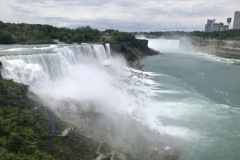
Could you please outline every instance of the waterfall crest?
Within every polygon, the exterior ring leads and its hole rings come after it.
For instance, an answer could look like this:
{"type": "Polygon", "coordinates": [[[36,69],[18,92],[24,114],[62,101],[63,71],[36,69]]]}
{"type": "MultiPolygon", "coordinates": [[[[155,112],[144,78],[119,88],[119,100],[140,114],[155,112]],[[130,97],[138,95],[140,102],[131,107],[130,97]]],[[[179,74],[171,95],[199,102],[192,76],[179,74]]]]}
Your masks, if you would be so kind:
{"type": "Polygon", "coordinates": [[[47,52],[38,54],[37,53],[33,54],[25,54],[23,50],[20,54],[8,55],[0,57],[0,60],[3,64],[2,77],[9,79],[13,79],[17,82],[26,84],[32,86],[41,86],[45,82],[56,79],[61,76],[67,74],[67,68],[72,65],[78,63],[84,62],[85,63],[92,63],[90,62],[98,63],[102,63],[107,59],[111,58],[110,45],[108,44],[104,45],[100,44],[83,44],[81,45],[71,45],[59,47],[57,46],[53,48],[51,53],[47,52]]]}

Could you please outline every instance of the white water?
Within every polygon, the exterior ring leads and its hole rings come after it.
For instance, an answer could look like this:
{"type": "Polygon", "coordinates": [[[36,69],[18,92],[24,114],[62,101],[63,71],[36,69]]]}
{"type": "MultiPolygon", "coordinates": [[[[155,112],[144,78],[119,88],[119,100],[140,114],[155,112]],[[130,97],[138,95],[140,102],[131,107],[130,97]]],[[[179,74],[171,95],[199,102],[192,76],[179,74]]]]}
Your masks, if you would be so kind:
{"type": "Polygon", "coordinates": [[[44,87],[47,83],[60,78],[67,75],[69,66],[76,64],[80,62],[93,63],[93,62],[98,63],[106,63],[107,59],[112,57],[111,55],[106,53],[104,47],[101,45],[73,45],[71,46],[67,46],[61,47],[53,46],[37,48],[38,47],[30,48],[25,48],[24,50],[38,49],[42,50],[49,49],[53,49],[51,53],[43,53],[27,54],[26,56],[22,49],[21,50],[13,48],[7,50],[16,51],[22,51],[20,53],[8,56],[4,56],[0,57],[0,61],[3,63],[3,67],[2,74],[5,78],[13,79],[17,82],[22,83],[29,85],[34,88],[44,87]]]}
{"type": "MultiPolygon", "coordinates": [[[[62,107],[57,101],[68,100],[73,100],[79,102],[84,102],[89,101],[96,104],[98,111],[106,113],[116,113],[128,116],[147,125],[153,125],[149,128],[156,130],[154,120],[148,111],[147,104],[150,100],[150,97],[155,94],[155,91],[151,89],[156,85],[153,81],[147,78],[148,77],[154,76],[154,74],[141,72],[128,68],[123,58],[111,55],[110,45],[106,44],[105,46],[98,44],[91,45],[87,44],[82,45],[33,47],[36,50],[47,50],[46,53],[25,54],[23,50],[15,49],[7,49],[13,51],[17,50],[21,52],[17,54],[7,56],[7,52],[5,56],[0,57],[0,61],[3,63],[2,76],[8,79],[13,79],[14,81],[26,84],[30,86],[31,91],[39,95],[44,103],[54,109],[58,109],[62,107]]],[[[71,111],[75,111],[77,106],[74,105],[69,107],[71,111]]],[[[26,50],[31,50],[32,48],[27,48],[26,50]]]]}
{"type": "Polygon", "coordinates": [[[149,46],[162,52],[164,54],[144,58],[142,62],[145,66],[145,70],[160,74],[152,79],[159,84],[157,90],[156,101],[150,105],[151,110],[162,124],[158,126],[161,133],[165,133],[172,136],[172,143],[177,145],[184,153],[184,159],[190,160],[194,159],[199,160],[205,159],[212,160],[219,159],[226,160],[239,159],[240,137],[240,129],[239,124],[240,108],[239,93],[240,89],[239,82],[240,75],[239,60],[232,60],[221,58],[203,53],[197,52],[193,52],[185,46],[181,47],[174,41],[170,44],[169,40],[157,39],[153,40],[149,40],[149,46]],[[180,47],[180,50],[173,50],[171,49],[180,47]],[[166,46],[170,47],[168,50],[166,46]]]}
{"type": "Polygon", "coordinates": [[[181,49],[180,44],[180,40],[172,40],[156,39],[151,39],[151,43],[149,43],[149,47],[156,50],[163,52],[164,51],[176,51],[181,49]]]}

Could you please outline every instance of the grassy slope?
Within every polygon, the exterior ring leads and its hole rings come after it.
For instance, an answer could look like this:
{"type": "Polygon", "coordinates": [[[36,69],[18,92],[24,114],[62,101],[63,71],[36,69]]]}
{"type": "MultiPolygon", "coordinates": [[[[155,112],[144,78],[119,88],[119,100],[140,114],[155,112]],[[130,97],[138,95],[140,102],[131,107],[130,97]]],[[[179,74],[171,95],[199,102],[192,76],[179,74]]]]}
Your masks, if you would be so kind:
{"type": "MultiPolygon", "coordinates": [[[[51,133],[51,118],[48,112],[43,110],[38,109],[34,109],[34,102],[33,102],[27,98],[27,93],[28,91],[27,86],[13,82],[14,81],[0,79],[0,148],[0,159],[9,160],[23,160],[42,159],[46,160],[57,159],[80,159],[85,160],[94,158],[96,155],[96,151],[99,143],[95,141],[79,135],[72,133],[68,137],[52,136],[51,133]]],[[[67,126],[67,124],[62,122],[58,117],[56,120],[57,126],[57,130],[59,133],[64,130],[67,126]]]]}

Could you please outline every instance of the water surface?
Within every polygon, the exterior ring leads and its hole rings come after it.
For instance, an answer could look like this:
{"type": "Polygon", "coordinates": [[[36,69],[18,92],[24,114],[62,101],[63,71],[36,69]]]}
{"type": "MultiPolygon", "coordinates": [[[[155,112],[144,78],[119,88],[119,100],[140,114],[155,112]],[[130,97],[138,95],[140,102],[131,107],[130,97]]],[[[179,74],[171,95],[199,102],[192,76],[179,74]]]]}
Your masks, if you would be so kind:
{"type": "Polygon", "coordinates": [[[195,160],[237,160],[240,156],[240,108],[240,67],[237,60],[229,60],[215,57],[202,53],[190,52],[179,50],[176,41],[172,42],[161,40],[150,40],[149,46],[155,49],[161,50],[161,45],[165,51],[161,55],[146,57],[141,61],[145,66],[144,70],[156,73],[160,75],[152,78],[159,85],[153,89],[158,91],[155,101],[149,108],[154,109],[154,114],[158,115],[159,121],[163,127],[163,133],[170,136],[169,140],[172,144],[177,146],[184,154],[184,159],[195,160]],[[169,51],[166,50],[168,46],[169,51]]]}

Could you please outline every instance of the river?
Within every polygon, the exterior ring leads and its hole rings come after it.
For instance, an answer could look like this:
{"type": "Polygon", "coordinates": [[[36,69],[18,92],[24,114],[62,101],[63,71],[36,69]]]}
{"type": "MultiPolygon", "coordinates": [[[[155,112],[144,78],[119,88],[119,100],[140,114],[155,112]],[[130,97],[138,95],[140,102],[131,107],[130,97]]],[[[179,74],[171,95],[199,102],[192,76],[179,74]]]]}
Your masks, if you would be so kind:
{"type": "Polygon", "coordinates": [[[158,117],[163,129],[163,133],[171,137],[167,140],[173,145],[180,149],[183,153],[185,160],[236,160],[240,158],[240,107],[240,68],[239,61],[220,58],[208,55],[204,53],[196,52],[190,52],[180,48],[178,40],[169,40],[155,39],[149,41],[149,47],[161,51],[163,54],[147,57],[142,60],[142,64],[146,65],[143,70],[159,74],[151,78],[159,85],[153,89],[159,91],[155,98],[155,103],[152,104],[151,108],[158,117]]]}

